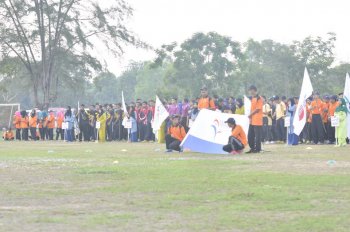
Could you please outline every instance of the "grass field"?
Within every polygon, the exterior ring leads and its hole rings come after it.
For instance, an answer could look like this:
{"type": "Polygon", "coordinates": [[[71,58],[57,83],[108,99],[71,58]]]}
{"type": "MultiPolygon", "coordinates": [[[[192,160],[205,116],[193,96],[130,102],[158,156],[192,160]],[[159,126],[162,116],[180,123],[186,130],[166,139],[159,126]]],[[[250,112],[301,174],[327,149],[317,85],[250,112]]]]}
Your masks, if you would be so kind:
{"type": "Polygon", "coordinates": [[[70,144],[62,143],[0,142],[0,231],[260,231],[350,231],[350,148],[334,148],[330,146],[314,146],[309,149],[305,146],[289,147],[282,145],[271,145],[264,148],[270,151],[263,154],[232,156],[207,155],[191,153],[175,154],[163,154],[163,146],[156,144],[138,144],[116,143],[97,144],[93,143],[70,144]]]}

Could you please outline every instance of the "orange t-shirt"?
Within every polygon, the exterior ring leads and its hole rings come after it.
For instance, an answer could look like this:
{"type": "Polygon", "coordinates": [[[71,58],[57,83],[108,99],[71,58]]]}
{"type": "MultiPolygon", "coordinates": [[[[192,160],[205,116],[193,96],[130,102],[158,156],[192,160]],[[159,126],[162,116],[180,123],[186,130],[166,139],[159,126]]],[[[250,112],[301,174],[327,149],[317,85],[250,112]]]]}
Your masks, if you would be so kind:
{"type": "Polygon", "coordinates": [[[55,126],[55,119],[54,115],[52,115],[50,114],[47,119],[47,126],[49,129],[53,129],[55,126]]]}
{"type": "Polygon", "coordinates": [[[180,126],[170,126],[168,130],[168,134],[172,136],[174,138],[180,141],[184,141],[182,140],[184,139],[186,135],[186,131],[185,131],[184,127],[180,126]]]}
{"type": "Polygon", "coordinates": [[[62,128],[62,124],[64,119],[63,117],[57,117],[57,128],[61,129],[62,128]]]}
{"type": "Polygon", "coordinates": [[[15,116],[14,117],[13,123],[16,129],[20,129],[21,127],[20,123],[21,119],[21,117],[15,116]]]}
{"type": "Polygon", "coordinates": [[[323,111],[324,107],[324,103],[319,99],[312,101],[311,104],[311,114],[315,115],[317,114],[321,114],[323,111]]]}
{"type": "Polygon", "coordinates": [[[253,112],[256,110],[258,110],[258,112],[253,115],[252,115],[251,119],[250,124],[254,126],[262,126],[263,124],[263,110],[262,112],[263,106],[263,101],[261,97],[253,97],[251,101],[251,112],[253,112]]]}
{"type": "Polygon", "coordinates": [[[311,103],[307,103],[306,107],[307,115],[307,122],[310,123],[312,122],[312,116],[310,106],[311,108],[311,103]]]}
{"type": "Polygon", "coordinates": [[[329,107],[328,112],[329,112],[329,116],[334,116],[335,111],[338,106],[339,106],[339,102],[335,102],[333,103],[329,103],[329,107]]]}
{"type": "Polygon", "coordinates": [[[244,131],[240,125],[236,125],[236,127],[232,130],[232,134],[231,135],[237,139],[245,146],[247,145],[247,139],[246,135],[244,131]]]}
{"type": "Polygon", "coordinates": [[[30,117],[29,120],[29,127],[36,128],[37,126],[37,116],[33,116],[35,117],[30,117]]]}
{"type": "Polygon", "coordinates": [[[198,102],[198,108],[199,110],[204,109],[216,109],[214,100],[209,97],[205,98],[200,98],[198,102]]]}
{"type": "Polygon", "coordinates": [[[22,116],[20,119],[20,126],[23,130],[24,129],[28,128],[28,117],[23,118],[22,116]]]}
{"type": "Polygon", "coordinates": [[[326,123],[328,122],[329,112],[329,107],[330,103],[323,102],[325,103],[323,103],[322,116],[322,120],[325,124],[326,123]]]}

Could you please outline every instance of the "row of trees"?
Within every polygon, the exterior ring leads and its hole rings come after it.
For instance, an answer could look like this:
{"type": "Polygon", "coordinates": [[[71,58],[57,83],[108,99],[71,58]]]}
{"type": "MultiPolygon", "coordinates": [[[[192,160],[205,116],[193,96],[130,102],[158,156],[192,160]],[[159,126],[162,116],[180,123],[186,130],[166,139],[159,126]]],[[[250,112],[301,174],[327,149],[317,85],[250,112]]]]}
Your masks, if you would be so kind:
{"type": "Polygon", "coordinates": [[[132,13],[132,9],[122,0],[110,1],[110,5],[102,8],[97,1],[63,0],[5,0],[0,2],[0,40],[2,57],[0,61],[0,102],[19,102],[27,108],[35,106],[46,108],[50,105],[64,106],[73,102],[91,102],[91,98],[100,103],[119,102],[122,89],[128,101],[136,98],[151,99],[157,94],[168,98],[173,96],[193,98],[197,96],[202,85],[208,86],[213,94],[224,96],[242,96],[249,85],[253,83],[257,85],[261,93],[270,96],[274,94],[292,96],[299,94],[305,64],[308,68],[315,88],[324,93],[337,93],[343,90],[345,73],[350,71],[350,63],[336,64],[334,52],[336,35],[330,32],[326,38],[316,37],[309,37],[301,41],[296,41],[291,44],[283,44],[270,40],[256,41],[252,39],[242,43],[214,32],[204,33],[197,33],[187,40],[180,44],[175,43],[164,45],[156,51],[157,59],[144,62],[132,62],[126,70],[118,77],[108,71],[93,54],[94,43],[101,40],[107,50],[118,56],[123,54],[123,44],[131,44],[135,46],[148,47],[124,27],[125,19],[132,13]]]}

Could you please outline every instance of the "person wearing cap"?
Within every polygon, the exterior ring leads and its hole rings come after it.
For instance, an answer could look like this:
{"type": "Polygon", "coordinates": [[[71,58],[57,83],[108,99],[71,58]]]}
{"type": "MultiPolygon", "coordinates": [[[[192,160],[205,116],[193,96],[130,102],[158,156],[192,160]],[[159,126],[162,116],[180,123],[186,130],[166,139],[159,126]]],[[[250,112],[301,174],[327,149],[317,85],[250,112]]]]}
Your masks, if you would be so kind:
{"type": "Polygon", "coordinates": [[[249,116],[248,116],[250,120],[250,124],[248,134],[248,142],[251,150],[246,153],[259,153],[262,151],[261,146],[262,137],[263,115],[263,102],[262,98],[258,95],[257,88],[253,85],[248,88],[251,98],[251,112],[249,116]]]}
{"type": "Polygon", "coordinates": [[[215,104],[214,99],[213,99],[208,95],[208,91],[207,87],[203,86],[201,89],[201,96],[199,100],[198,101],[198,109],[200,110],[205,109],[216,110],[216,108],[215,104]]]}
{"type": "Polygon", "coordinates": [[[324,110],[324,104],[320,98],[320,94],[318,92],[314,92],[313,99],[310,109],[312,116],[311,128],[311,132],[313,143],[314,144],[322,144],[324,143],[325,131],[324,125],[322,121],[322,117],[321,116],[324,110]]]}
{"type": "Polygon", "coordinates": [[[181,152],[181,148],[180,145],[186,135],[186,132],[184,128],[180,123],[180,116],[178,115],[173,115],[172,118],[172,124],[168,129],[166,137],[165,135],[166,145],[166,152],[178,151],[181,152]]]}
{"type": "MultiPolygon", "coordinates": [[[[328,121],[330,125],[331,123],[331,117],[333,117],[337,108],[339,105],[340,104],[338,100],[337,102],[337,97],[338,96],[334,95],[330,97],[330,99],[328,111],[328,121]]],[[[336,140],[335,139],[335,127],[330,126],[329,129],[329,144],[335,144],[336,140]]]]}
{"type": "Polygon", "coordinates": [[[227,145],[223,146],[223,150],[226,152],[233,154],[241,154],[247,144],[247,140],[246,135],[244,131],[240,125],[237,125],[234,118],[230,118],[224,123],[227,123],[230,128],[232,128],[232,132],[227,145]]]}

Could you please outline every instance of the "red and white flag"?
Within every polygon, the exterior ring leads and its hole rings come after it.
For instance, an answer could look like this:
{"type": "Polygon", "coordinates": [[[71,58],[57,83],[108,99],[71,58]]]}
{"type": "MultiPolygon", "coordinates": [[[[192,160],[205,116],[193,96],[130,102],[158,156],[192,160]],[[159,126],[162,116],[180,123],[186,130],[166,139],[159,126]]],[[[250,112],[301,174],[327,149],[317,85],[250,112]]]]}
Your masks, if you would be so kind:
{"type": "Polygon", "coordinates": [[[313,92],[313,88],[310,79],[307,69],[305,68],[304,76],[300,95],[298,104],[295,115],[293,120],[294,132],[296,135],[300,135],[306,123],[307,114],[306,107],[306,100],[311,96],[313,92]]]}

